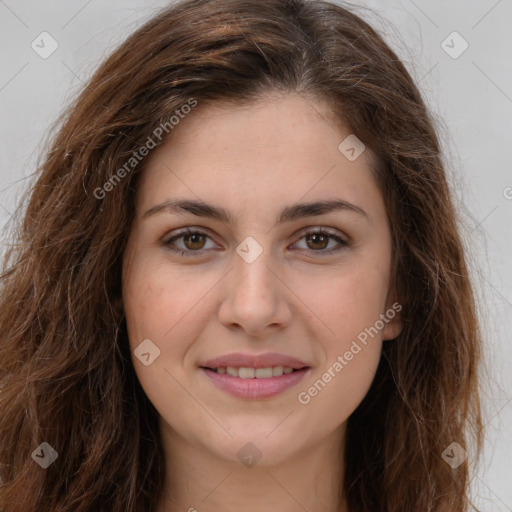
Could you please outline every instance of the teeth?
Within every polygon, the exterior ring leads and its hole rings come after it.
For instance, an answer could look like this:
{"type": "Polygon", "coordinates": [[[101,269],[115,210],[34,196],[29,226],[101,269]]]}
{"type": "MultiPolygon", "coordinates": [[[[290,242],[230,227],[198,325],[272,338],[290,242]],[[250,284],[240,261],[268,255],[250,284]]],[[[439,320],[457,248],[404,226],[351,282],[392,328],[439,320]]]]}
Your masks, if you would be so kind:
{"type": "Polygon", "coordinates": [[[273,376],[273,371],[271,367],[267,367],[269,368],[259,368],[255,370],[255,377],[258,378],[268,378],[273,376]]]}
{"type": "Polygon", "coordinates": [[[239,376],[238,371],[236,368],[231,367],[227,367],[226,370],[228,375],[235,377],[237,377],[239,376]]]}
{"type": "Polygon", "coordinates": [[[283,374],[283,366],[277,366],[272,368],[272,376],[279,376],[283,374]]]}
{"type": "Polygon", "coordinates": [[[231,376],[246,379],[253,379],[251,378],[263,379],[273,377],[277,377],[286,374],[292,373],[294,369],[290,367],[277,366],[273,367],[259,368],[239,367],[241,368],[233,367],[220,367],[213,370],[220,374],[227,374],[231,376]]]}
{"type": "Polygon", "coordinates": [[[255,369],[253,368],[247,368],[241,367],[243,368],[239,368],[238,373],[240,378],[247,379],[251,379],[255,377],[255,369]]]}

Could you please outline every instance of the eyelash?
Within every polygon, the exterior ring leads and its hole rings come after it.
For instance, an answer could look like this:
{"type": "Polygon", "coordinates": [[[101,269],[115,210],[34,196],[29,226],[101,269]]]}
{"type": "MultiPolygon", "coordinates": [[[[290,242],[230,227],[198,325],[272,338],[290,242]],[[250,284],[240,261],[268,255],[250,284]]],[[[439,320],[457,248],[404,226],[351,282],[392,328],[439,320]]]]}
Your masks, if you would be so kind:
{"type": "MultiPolygon", "coordinates": [[[[186,257],[194,257],[201,256],[204,251],[208,251],[210,249],[191,250],[189,249],[185,250],[171,247],[171,243],[187,235],[203,235],[211,239],[211,238],[207,233],[197,230],[190,230],[190,228],[186,228],[180,231],[169,239],[162,241],[168,250],[186,257]]],[[[349,245],[349,243],[333,233],[323,228],[317,228],[304,231],[299,241],[308,236],[315,234],[325,235],[339,243],[339,246],[328,250],[313,250],[309,249],[309,252],[318,253],[322,255],[330,255],[343,249],[349,245]]],[[[299,249],[303,251],[308,249],[299,249]]]]}

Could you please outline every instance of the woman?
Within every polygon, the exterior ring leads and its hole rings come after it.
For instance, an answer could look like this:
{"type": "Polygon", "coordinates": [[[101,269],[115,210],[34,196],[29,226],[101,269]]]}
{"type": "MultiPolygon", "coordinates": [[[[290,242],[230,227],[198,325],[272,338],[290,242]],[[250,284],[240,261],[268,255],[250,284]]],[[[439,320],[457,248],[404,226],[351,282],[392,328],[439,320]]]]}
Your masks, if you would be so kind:
{"type": "Polygon", "coordinates": [[[4,511],[85,511],[264,510],[324,510],[349,512],[470,511],[468,451],[478,453],[482,437],[477,384],[480,339],[472,291],[435,130],[420,93],[400,60],[366,22],[344,7],[323,1],[279,0],[186,0],[173,5],[147,22],[104,62],[66,115],[33,187],[16,244],[6,258],[1,289],[2,381],[0,426],[1,468],[0,508],[4,511]]]}

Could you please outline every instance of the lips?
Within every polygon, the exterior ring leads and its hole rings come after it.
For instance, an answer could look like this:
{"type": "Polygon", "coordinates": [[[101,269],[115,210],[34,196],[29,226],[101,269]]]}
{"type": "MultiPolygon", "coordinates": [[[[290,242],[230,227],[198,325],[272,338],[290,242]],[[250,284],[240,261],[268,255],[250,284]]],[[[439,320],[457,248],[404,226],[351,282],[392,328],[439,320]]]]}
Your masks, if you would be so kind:
{"type": "Polygon", "coordinates": [[[276,353],[269,353],[253,355],[234,353],[212,359],[200,364],[201,369],[218,388],[232,395],[247,399],[261,399],[274,396],[296,385],[310,370],[310,366],[296,358],[276,353]]]}

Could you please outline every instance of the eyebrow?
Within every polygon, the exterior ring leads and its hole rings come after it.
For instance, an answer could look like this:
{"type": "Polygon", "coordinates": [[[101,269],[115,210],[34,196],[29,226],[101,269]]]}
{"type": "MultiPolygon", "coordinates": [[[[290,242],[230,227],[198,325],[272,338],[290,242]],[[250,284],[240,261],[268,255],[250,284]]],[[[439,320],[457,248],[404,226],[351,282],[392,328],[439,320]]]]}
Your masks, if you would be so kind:
{"type": "MultiPolygon", "coordinates": [[[[188,212],[196,216],[201,217],[216,219],[228,224],[234,224],[234,217],[229,211],[221,207],[212,205],[204,202],[188,199],[180,199],[172,200],[170,199],[154,206],[143,214],[144,219],[160,212],[177,213],[184,211],[188,212]]],[[[338,199],[324,200],[305,203],[298,203],[284,208],[279,217],[278,223],[291,222],[301,218],[316,216],[336,211],[343,210],[354,212],[359,214],[369,219],[368,215],[362,208],[344,200],[338,199]]]]}

